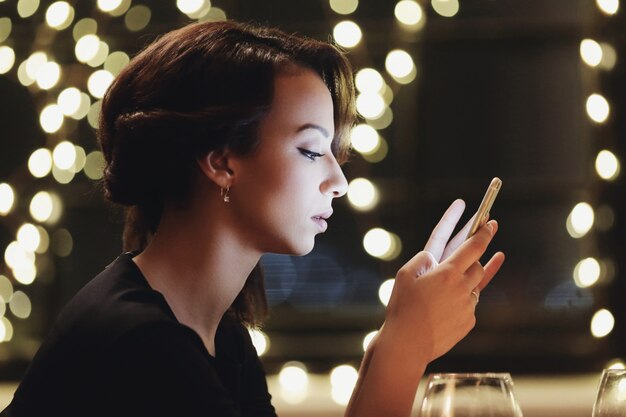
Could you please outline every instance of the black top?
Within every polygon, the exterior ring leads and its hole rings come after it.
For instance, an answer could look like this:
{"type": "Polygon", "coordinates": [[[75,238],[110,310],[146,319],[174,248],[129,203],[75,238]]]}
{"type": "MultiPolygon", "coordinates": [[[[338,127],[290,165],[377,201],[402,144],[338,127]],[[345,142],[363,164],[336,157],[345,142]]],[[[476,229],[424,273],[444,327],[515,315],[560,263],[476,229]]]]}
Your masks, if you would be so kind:
{"type": "Polygon", "coordinates": [[[247,331],[242,325],[224,317],[219,326],[215,338],[216,356],[210,356],[196,331],[178,322],[162,295],[152,289],[132,259],[133,254],[125,253],[120,256],[81,290],[62,311],[48,336],[34,358],[11,403],[0,415],[7,417],[39,416],[88,417],[131,417],[249,416],[260,417],[276,415],[268,392],[263,369],[247,331]]]}

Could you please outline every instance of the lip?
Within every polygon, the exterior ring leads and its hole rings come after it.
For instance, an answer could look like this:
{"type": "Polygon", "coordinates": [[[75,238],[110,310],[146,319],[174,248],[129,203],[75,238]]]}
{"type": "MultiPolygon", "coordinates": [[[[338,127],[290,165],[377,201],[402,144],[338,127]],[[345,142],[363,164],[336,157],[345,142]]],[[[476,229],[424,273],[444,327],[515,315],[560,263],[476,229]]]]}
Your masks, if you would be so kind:
{"type": "Polygon", "coordinates": [[[323,212],[313,216],[310,218],[314,221],[313,222],[317,224],[320,229],[322,233],[326,231],[328,226],[327,221],[328,218],[332,215],[333,211],[334,210],[330,209],[323,212]]]}

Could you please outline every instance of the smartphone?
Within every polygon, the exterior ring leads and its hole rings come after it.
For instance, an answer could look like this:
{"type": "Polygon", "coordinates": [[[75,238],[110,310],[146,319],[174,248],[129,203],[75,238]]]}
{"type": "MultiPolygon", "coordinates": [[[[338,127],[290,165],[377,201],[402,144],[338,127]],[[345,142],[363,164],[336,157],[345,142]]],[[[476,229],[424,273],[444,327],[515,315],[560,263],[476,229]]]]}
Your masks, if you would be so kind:
{"type": "Polygon", "coordinates": [[[470,238],[483,224],[485,224],[489,216],[489,213],[494,202],[502,185],[502,181],[496,177],[492,179],[492,180],[486,192],[480,205],[471,227],[466,238],[466,240],[470,238]]]}

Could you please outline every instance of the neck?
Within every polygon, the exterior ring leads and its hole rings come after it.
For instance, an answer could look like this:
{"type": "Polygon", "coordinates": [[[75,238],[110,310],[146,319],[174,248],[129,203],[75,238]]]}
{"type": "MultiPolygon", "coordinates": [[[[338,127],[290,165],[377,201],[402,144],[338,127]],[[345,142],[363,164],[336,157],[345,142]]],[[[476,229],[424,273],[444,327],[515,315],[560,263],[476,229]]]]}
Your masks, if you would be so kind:
{"type": "Polygon", "coordinates": [[[227,226],[228,222],[218,222],[219,216],[200,216],[195,216],[191,213],[168,215],[166,210],[160,222],[158,231],[146,249],[134,259],[153,289],[162,293],[179,322],[195,330],[202,339],[210,354],[215,356],[215,335],[219,322],[243,287],[247,278],[262,255],[248,246],[227,226]]]}

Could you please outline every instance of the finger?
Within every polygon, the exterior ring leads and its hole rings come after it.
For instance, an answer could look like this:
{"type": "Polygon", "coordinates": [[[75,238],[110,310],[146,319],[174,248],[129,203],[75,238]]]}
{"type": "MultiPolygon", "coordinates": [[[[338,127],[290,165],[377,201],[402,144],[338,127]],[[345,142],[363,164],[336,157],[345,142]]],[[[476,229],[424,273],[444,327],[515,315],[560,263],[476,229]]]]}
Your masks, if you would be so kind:
{"type": "Polygon", "coordinates": [[[487,248],[498,228],[496,220],[492,220],[484,225],[470,238],[461,245],[445,262],[449,263],[462,272],[466,271],[474,262],[478,261],[487,248]]]}
{"type": "Polygon", "coordinates": [[[505,260],[505,255],[501,252],[497,252],[489,261],[484,267],[485,273],[483,280],[478,284],[479,291],[485,288],[500,269],[505,260]]]}
{"type": "Polygon", "coordinates": [[[483,280],[485,275],[485,271],[482,265],[477,261],[469,267],[465,274],[465,278],[464,282],[467,286],[469,292],[470,291],[475,290],[483,280]]]}
{"type": "Polygon", "coordinates": [[[407,273],[411,277],[417,277],[422,275],[428,272],[439,265],[434,257],[431,252],[425,251],[420,251],[400,269],[407,273]]]}
{"type": "MultiPolygon", "coordinates": [[[[450,241],[446,247],[440,260],[441,262],[448,258],[466,239],[467,241],[467,236],[470,230],[477,213],[475,213],[458,233],[450,241]]],[[[485,217],[485,224],[489,218],[489,212],[485,217]]]]}
{"type": "Polygon", "coordinates": [[[450,206],[446,211],[439,222],[433,230],[429,239],[425,246],[424,250],[430,252],[438,262],[441,259],[443,252],[454,229],[465,209],[465,204],[463,200],[457,199],[450,206]]]}

